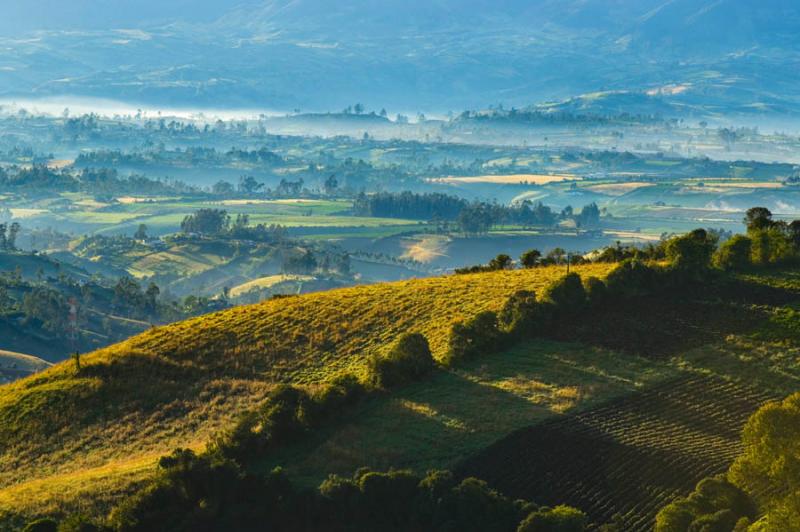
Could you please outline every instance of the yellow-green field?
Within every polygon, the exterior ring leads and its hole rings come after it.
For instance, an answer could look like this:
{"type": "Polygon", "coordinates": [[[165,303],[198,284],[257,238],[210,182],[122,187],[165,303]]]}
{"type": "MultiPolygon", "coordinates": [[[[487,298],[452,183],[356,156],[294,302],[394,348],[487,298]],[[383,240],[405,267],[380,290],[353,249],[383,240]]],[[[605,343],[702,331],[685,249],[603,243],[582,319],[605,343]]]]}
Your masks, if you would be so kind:
{"type": "Polygon", "coordinates": [[[230,293],[231,297],[237,297],[255,289],[263,289],[270,288],[278,284],[289,281],[310,281],[315,279],[311,276],[279,274],[281,275],[276,275],[264,277],[242,284],[231,289],[230,293]]]}

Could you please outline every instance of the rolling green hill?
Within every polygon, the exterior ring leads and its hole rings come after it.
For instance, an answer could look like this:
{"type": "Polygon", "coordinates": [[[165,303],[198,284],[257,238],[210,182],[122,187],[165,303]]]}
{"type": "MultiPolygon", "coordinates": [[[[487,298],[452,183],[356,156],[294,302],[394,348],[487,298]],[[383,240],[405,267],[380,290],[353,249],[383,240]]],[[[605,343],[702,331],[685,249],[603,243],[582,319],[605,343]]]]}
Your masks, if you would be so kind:
{"type": "MultiPolygon", "coordinates": [[[[369,355],[383,350],[402,333],[416,330],[428,336],[435,358],[444,357],[450,327],[455,320],[471,317],[484,310],[499,310],[511,294],[520,289],[540,290],[564,273],[560,267],[416,280],[390,284],[355,287],[318,294],[277,299],[154,329],[127,341],[82,357],[80,371],[71,360],[35,376],[0,389],[0,506],[26,512],[56,511],[74,507],[79,499],[103,509],[116,495],[126,492],[150,473],[157,458],[177,447],[202,448],[213,433],[228,425],[239,412],[260,403],[275,383],[284,382],[314,386],[346,371],[363,373],[369,355]]],[[[611,265],[591,265],[577,269],[585,275],[604,276],[611,265]]]]}
{"type": "MultiPolygon", "coordinates": [[[[711,290],[699,290],[682,299],[645,298],[623,304],[569,327],[545,332],[552,339],[529,340],[453,367],[438,367],[430,377],[389,392],[379,392],[299,443],[283,447],[250,465],[262,473],[280,465],[300,485],[313,486],[331,472],[348,475],[360,467],[413,469],[450,468],[464,475],[479,474],[511,495],[549,504],[564,502],[583,508],[596,523],[618,514],[631,529],[647,529],[659,507],[676,496],[688,494],[701,477],[724,471],[740,449],[738,435],[747,417],[765,401],[800,388],[800,374],[794,354],[800,349],[797,321],[798,277],[792,270],[768,270],[757,274],[725,278],[711,290]],[[570,447],[558,444],[569,434],[570,447]]],[[[279,298],[151,330],[121,343],[0,388],[0,508],[23,515],[58,514],[79,510],[99,516],[151,476],[157,459],[178,447],[201,450],[216,431],[231,426],[238,414],[262,403],[279,382],[313,389],[341,374],[365,375],[370,355],[383,352],[404,332],[421,332],[428,338],[434,358],[443,360],[452,323],[487,310],[497,310],[519,289],[541,291],[564,272],[556,267],[426,279],[350,288],[310,295],[279,298]]],[[[614,266],[598,264],[576,268],[582,276],[606,276],[614,266]]]]}

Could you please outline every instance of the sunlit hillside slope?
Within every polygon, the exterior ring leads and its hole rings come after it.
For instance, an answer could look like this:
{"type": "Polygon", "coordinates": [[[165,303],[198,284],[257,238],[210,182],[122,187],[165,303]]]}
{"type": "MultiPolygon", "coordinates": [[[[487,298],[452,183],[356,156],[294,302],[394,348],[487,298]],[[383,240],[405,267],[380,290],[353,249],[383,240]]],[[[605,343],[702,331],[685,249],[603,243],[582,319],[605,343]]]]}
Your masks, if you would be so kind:
{"type": "MultiPolygon", "coordinates": [[[[512,293],[521,289],[540,290],[565,272],[561,267],[425,279],[343,289],[330,292],[272,300],[258,305],[238,308],[149,331],[120,344],[59,365],[34,377],[0,388],[0,508],[30,510],[53,511],[82,499],[101,505],[148,474],[157,458],[179,446],[201,448],[213,432],[225,426],[238,412],[261,401],[276,381],[313,385],[345,371],[362,372],[369,356],[384,349],[402,333],[416,330],[428,336],[435,358],[444,356],[451,323],[488,309],[498,310],[512,293]]],[[[576,268],[583,276],[604,276],[612,265],[589,265],[576,268]]]]}

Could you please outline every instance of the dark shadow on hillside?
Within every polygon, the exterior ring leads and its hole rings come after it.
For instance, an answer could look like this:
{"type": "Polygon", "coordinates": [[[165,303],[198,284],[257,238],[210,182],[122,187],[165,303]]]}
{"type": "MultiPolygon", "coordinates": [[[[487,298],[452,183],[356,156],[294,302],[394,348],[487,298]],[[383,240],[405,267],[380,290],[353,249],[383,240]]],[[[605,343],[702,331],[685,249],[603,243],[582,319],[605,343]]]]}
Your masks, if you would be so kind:
{"type": "Polygon", "coordinates": [[[449,463],[454,464],[477,449],[485,447],[518,428],[538,421],[548,414],[544,408],[535,405],[516,395],[493,386],[479,384],[455,373],[438,370],[431,379],[365,401],[361,406],[346,414],[345,420],[335,422],[329,427],[320,429],[303,441],[273,453],[256,467],[258,471],[267,471],[281,465],[294,477],[309,484],[319,483],[329,472],[350,477],[360,466],[380,470],[409,468],[419,473],[449,463]]]}
{"type": "Polygon", "coordinates": [[[800,293],[794,290],[777,288],[745,280],[731,279],[697,286],[687,290],[682,294],[664,294],[620,301],[605,306],[600,310],[592,310],[579,319],[558,326],[551,330],[549,337],[563,341],[577,341],[588,345],[655,358],[669,357],[691,348],[720,341],[732,334],[750,334],[763,325],[769,316],[769,308],[800,301],[800,293]]]}
{"type": "Polygon", "coordinates": [[[734,457],[740,452],[740,430],[752,412],[772,397],[754,390],[714,378],[681,378],[644,392],[610,402],[603,406],[574,415],[565,416],[520,430],[462,463],[457,470],[460,477],[473,476],[485,479],[494,487],[509,496],[523,498],[547,505],[567,504],[583,509],[595,523],[609,522],[617,514],[622,517],[626,530],[650,530],[657,511],[676,496],[688,494],[702,478],[725,471],[734,457]]]}

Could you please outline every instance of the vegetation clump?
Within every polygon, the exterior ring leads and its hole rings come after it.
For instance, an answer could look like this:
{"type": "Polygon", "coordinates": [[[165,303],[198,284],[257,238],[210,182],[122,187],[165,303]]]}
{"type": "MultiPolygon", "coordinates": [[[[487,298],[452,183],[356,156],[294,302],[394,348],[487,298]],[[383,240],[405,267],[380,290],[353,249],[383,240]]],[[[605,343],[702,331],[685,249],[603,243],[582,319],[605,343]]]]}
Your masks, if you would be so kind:
{"type": "MultiPolygon", "coordinates": [[[[179,450],[161,460],[157,477],[147,486],[129,498],[111,514],[110,530],[124,532],[167,530],[175,532],[224,529],[248,531],[265,530],[289,531],[340,530],[446,530],[513,532],[529,514],[546,515],[556,514],[551,522],[565,523],[581,512],[563,507],[552,510],[539,510],[534,504],[510,499],[488,487],[485,482],[472,478],[458,480],[449,471],[431,471],[423,478],[406,471],[377,472],[362,468],[351,477],[330,476],[315,491],[296,488],[279,468],[262,477],[247,472],[230,460],[216,460],[185,450],[179,450]]],[[[556,528],[546,530],[582,531],[584,528],[556,528]]]]}
{"type": "Polygon", "coordinates": [[[496,352],[506,344],[504,334],[499,328],[497,313],[490,311],[484,311],[467,321],[454,324],[452,328],[449,343],[449,350],[446,361],[449,366],[461,361],[496,352]]]}
{"type": "Polygon", "coordinates": [[[245,464],[264,455],[268,451],[282,445],[295,441],[307,432],[324,424],[330,417],[340,414],[343,408],[350,406],[363,397],[366,388],[353,376],[346,375],[336,379],[315,394],[294,386],[282,385],[272,391],[264,404],[258,409],[244,413],[232,428],[216,436],[209,446],[210,452],[245,464]]]}
{"type": "Polygon", "coordinates": [[[420,379],[432,370],[435,365],[427,339],[421,334],[415,333],[403,335],[386,356],[377,355],[370,359],[369,368],[369,381],[375,387],[388,389],[402,384],[420,379]]]}

